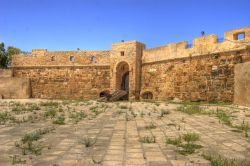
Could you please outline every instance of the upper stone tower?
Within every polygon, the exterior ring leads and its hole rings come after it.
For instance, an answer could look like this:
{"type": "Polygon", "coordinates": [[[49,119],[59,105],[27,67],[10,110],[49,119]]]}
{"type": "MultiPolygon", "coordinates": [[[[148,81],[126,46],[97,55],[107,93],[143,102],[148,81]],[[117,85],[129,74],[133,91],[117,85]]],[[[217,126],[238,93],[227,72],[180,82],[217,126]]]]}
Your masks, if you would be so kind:
{"type": "Polygon", "coordinates": [[[110,73],[111,81],[110,83],[111,91],[118,90],[124,90],[128,91],[129,95],[128,96],[129,100],[132,100],[139,99],[140,95],[141,70],[142,58],[143,49],[145,48],[145,44],[135,41],[126,41],[128,42],[124,42],[112,44],[112,47],[110,59],[110,73]]]}

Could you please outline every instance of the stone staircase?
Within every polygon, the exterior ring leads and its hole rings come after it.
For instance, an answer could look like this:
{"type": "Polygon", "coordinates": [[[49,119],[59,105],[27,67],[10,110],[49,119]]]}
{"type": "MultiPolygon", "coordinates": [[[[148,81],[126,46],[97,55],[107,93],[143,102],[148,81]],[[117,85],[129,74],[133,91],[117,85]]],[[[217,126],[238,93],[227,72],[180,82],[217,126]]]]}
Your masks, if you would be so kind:
{"type": "Polygon", "coordinates": [[[102,102],[107,101],[117,101],[123,98],[123,97],[127,97],[125,96],[129,94],[125,91],[123,90],[117,90],[112,93],[98,99],[98,101],[102,102]]]}

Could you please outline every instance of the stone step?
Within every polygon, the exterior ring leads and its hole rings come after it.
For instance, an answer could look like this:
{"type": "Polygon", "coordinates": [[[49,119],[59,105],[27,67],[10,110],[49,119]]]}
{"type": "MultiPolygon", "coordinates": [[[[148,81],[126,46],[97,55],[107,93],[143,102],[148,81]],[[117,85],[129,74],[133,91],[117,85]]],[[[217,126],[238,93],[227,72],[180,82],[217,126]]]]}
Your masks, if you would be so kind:
{"type": "Polygon", "coordinates": [[[123,97],[127,95],[127,92],[122,90],[117,90],[113,93],[112,93],[110,98],[109,101],[117,101],[123,97]]]}
{"type": "Polygon", "coordinates": [[[122,90],[118,90],[114,91],[112,94],[108,94],[104,96],[99,98],[98,101],[102,102],[107,101],[117,101],[121,99],[123,97],[127,95],[127,92],[122,90]]]}

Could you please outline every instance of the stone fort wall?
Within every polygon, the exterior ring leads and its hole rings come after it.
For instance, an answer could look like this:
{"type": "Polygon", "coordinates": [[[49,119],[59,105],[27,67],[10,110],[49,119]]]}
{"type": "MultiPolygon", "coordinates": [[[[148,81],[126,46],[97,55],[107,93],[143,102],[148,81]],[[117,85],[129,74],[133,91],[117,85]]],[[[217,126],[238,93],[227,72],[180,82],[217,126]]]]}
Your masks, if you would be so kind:
{"type": "Polygon", "coordinates": [[[33,49],[31,55],[17,55],[13,57],[12,68],[14,77],[29,78],[32,91],[31,90],[31,95],[33,98],[66,99],[95,99],[99,97],[99,92],[110,89],[110,72],[109,61],[110,51],[67,51],[61,52],[59,51],[49,52],[45,49],[33,49]]]}
{"type": "Polygon", "coordinates": [[[31,54],[25,55],[15,55],[13,58],[12,66],[14,67],[35,66],[45,66],[43,67],[52,66],[70,66],[95,65],[109,65],[110,63],[110,51],[48,51],[45,49],[33,49],[31,54]]]}
{"type": "Polygon", "coordinates": [[[109,66],[85,66],[57,67],[51,66],[49,67],[23,67],[19,68],[19,67],[13,69],[14,77],[20,77],[29,78],[32,91],[31,92],[31,96],[34,98],[61,99],[95,99],[99,98],[100,93],[105,90],[109,90],[110,84],[110,79],[109,66]]]}
{"type": "Polygon", "coordinates": [[[240,64],[236,65],[235,68],[235,76],[234,83],[235,81],[234,96],[234,104],[250,106],[250,70],[250,62],[246,62],[248,63],[240,64]]]}
{"type": "Polygon", "coordinates": [[[226,32],[224,36],[224,41],[218,41],[217,35],[209,35],[194,39],[191,47],[185,42],[174,43],[159,47],[150,49],[145,49],[143,44],[139,44],[135,41],[114,44],[111,50],[107,51],[78,51],[50,52],[45,49],[34,49],[31,55],[17,55],[13,57],[12,67],[14,77],[22,77],[29,78],[31,82],[32,97],[39,98],[49,98],[94,99],[99,97],[100,92],[107,90],[114,90],[114,85],[118,83],[113,78],[117,73],[114,69],[119,62],[125,61],[129,63],[130,69],[129,69],[131,81],[129,86],[139,92],[142,98],[146,92],[152,93],[154,99],[162,100],[175,98],[176,97],[184,100],[201,101],[233,101],[234,91],[234,65],[250,61],[249,51],[250,33],[250,27],[247,27],[226,32]],[[239,38],[240,34],[244,36],[244,40],[239,38]]]}
{"type": "Polygon", "coordinates": [[[250,27],[245,27],[247,28],[244,28],[228,31],[224,33],[224,37],[219,39],[220,38],[216,35],[212,34],[212,35],[205,36],[193,39],[193,41],[191,45],[188,44],[188,42],[184,41],[183,42],[173,43],[163,46],[150,49],[145,49],[143,53],[142,62],[142,63],[146,63],[159,61],[166,60],[183,58],[187,57],[191,57],[210,54],[214,54],[222,52],[226,52],[245,49],[247,45],[250,45],[250,27]],[[244,39],[238,39],[239,35],[244,37],[244,39]]]}
{"type": "Polygon", "coordinates": [[[233,101],[234,91],[234,65],[245,62],[250,61],[250,51],[231,51],[229,52],[225,52],[214,55],[206,55],[189,58],[176,59],[152,63],[143,64],[142,71],[142,95],[147,92],[153,92],[153,98],[159,100],[167,100],[177,98],[186,101],[220,101],[229,102],[233,101]]]}
{"type": "Polygon", "coordinates": [[[144,49],[142,61],[142,71],[141,94],[142,96],[148,92],[152,93],[154,99],[163,100],[177,98],[184,100],[195,101],[225,101],[229,102],[233,101],[234,95],[234,65],[250,61],[249,44],[250,46],[250,27],[229,31],[224,34],[224,41],[218,41],[218,37],[215,35],[211,35],[193,39],[192,47],[188,48],[188,42],[181,42],[151,49],[144,49]],[[243,35],[245,39],[238,39],[239,34],[243,35]]]}

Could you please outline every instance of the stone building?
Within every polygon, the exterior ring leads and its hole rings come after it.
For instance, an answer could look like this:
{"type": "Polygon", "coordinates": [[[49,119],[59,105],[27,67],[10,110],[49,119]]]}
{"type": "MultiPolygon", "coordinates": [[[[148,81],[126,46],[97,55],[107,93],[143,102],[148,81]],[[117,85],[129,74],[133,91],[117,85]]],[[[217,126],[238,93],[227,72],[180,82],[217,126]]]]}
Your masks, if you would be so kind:
{"type": "MultiPolygon", "coordinates": [[[[192,45],[184,41],[170,44],[150,49],[146,49],[145,44],[135,41],[129,41],[112,44],[112,49],[105,51],[48,51],[45,49],[33,49],[31,55],[14,55],[12,63],[12,74],[14,78],[25,78],[30,80],[30,94],[32,98],[67,99],[97,99],[104,92],[122,89],[128,91],[130,100],[144,99],[167,100],[178,98],[182,100],[193,101],[217,101],[232,102],[237,94],[235,92],[235,83],[244,81],[244,76],[236,77],[234,71],[236,65],[244,64],[250,60],[250,27],[226,31],[223,42],[215,35],[202,36],[194,39],[192,45]],[[235,81],[237,77],[241,81],[235,81]]],[[[248,66],[240,69],[247,73],[249,79],[249,63],[248,66]]],[[[248,85],[243,91],[250,93],[250,89],[248,85]]]]}

